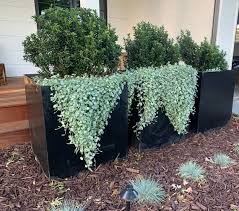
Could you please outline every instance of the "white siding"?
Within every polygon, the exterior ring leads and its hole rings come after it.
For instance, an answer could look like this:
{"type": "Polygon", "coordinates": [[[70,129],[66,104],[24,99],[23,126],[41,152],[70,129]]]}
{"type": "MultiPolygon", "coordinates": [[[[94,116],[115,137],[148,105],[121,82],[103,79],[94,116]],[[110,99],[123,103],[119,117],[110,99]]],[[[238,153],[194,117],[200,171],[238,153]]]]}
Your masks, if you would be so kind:
{"type": "Polygon", "coordinates": [[[220,48],[226,52],[226,59],[229,65],[229,69],[231,68],[232,62],[234,45],[236,28],[237,22],[238,9],[239,5],[239,0],[221,0],[219,12],[218,27],[217,31],[216,44],[220,46],[220,48]]]}
{"type": "Polygon", "coordinates": [[[29,73],[34,73],[38,70],[30,63],[25,62],[23,58],[23,50],[22,43],[26,36],[29,35],[37,30],[36,26],[33,20],[32,21],[32,16],[35,15],[35,7],[34,0],[0,0],[0,63],[4,63],[6,66],[7,76],[20,76],[29,73]]]}
{"type": "Polygon", "coordinates": [[[95,10],[96,10],[96,11],[99,16],[99,0],[81,0],[80,4],[81,2],[81,7],[88,8],[95,10]]]}
{"type": "Polygon", "coordinates": [[[119,36],[119,42],[123,44],[123,39],[128,33],[132,33],[132,27],[136,25],[139,21],[148,21],[154,24],[159,26],[164,25],[166,29],[169,33],[171,37],[176,38],[179,34],[181,30],[187,29],[191,31],[193,37],[197,42],[201,42],[205,38],[211,39],[213,19],[214,9],[214,0],[146,0],[108,0],[108,18],[109,22],[116,30],[116,31],[119,36]]]}

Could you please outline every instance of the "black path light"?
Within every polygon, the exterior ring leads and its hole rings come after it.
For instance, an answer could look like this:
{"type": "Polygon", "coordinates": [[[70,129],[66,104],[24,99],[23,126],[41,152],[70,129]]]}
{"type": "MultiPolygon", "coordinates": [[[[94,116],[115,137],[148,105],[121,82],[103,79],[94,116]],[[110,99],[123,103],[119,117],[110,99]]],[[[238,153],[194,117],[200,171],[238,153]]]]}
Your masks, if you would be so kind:
{"type": "Polygon", "coordinates": [[[138,198],[138,193],[133,187],[130,183],[129,185],[127,185],[125,189],[121,191],[123,192],[120,193],[121,198],[126,201],[126,207],[125,211],[130,211],[130,203],[134,201],[138,198]]]}

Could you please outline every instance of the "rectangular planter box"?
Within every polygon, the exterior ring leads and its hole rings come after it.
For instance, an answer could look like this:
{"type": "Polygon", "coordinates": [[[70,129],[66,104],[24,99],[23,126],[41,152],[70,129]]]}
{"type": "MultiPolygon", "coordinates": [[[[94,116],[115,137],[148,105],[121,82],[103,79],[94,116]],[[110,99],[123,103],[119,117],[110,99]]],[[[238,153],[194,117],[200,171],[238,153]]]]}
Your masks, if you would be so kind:
{"type": "MultiPolygon", "coordinates": [[[[85,162],[80,160],[80,155],[74,153],[75,146],[68,144],[68,139],[67,134],[63,136],[65,133],[63,128],[56,130],[60,125],[58,121],[57,115],[54,111],[50,96],[51,92],[50,87],[44,86],[39,86],[34,83],[28,74],[29,77],[25,76],[26,93],[28,108],[29,122],[31,134],[31,140],[33,151],[45,174],[49,177],[58,177],[63,178],[75,175],[85,168],[85,162]]],[[[118,104],[112,113],[100,142],[101,146],[101,152],[96,157],[96,165],[115,159],[117,157],[121,158],[126,156],[128,151],[128,101],[127,90],[126,86],[122,93],[118,104]]]]}
{"type": "Polygon", "coordinates": [[[179,135],[174,129],[173,125],[170,122],[170,121],[163,111],[159,111],[157,117],[154,122],[147,126],[142,132],[140,137],[139,148],[142,149],[154,148],[158,148],[162,147],[166,145],[172,144],[180,140],[183,136],[184,135],[179,135]]]}
{"type": "Polygon", "coordinates": [[[140,150],[144,149],[155,148],[159,148],[164,146],[170,144],[174,143],[181,139],[183,136],[178,134],[174,129],[168,118],[163,111],[159,111],[158,113],[158,117],[156,118],[154,122],[149,125],[141,132],[140,137],[137,139],[136,135],[134,131],[134,127],[139,120],[139,118],[137,106],[138,99],[136,93],[135,95],[132,102],[132,107],[131,114],[129,118],[129,142],[130,146],[138,144],[140,150]]]}
{"type": "Polygon", "coordinates": [[[215,72],[207,72],[199,73],[198,86],[198,90],[197,97],[195,103],[195,107],[196,111],[194,115],[191,120],[191,129],[195,132],[204,132],[210,129],[221,127],[227,124],[231,117],[232,113],[233,96],[234,92],[235,80],[235,71],[231,70],[225,70],[227,71],[215,72]]]}

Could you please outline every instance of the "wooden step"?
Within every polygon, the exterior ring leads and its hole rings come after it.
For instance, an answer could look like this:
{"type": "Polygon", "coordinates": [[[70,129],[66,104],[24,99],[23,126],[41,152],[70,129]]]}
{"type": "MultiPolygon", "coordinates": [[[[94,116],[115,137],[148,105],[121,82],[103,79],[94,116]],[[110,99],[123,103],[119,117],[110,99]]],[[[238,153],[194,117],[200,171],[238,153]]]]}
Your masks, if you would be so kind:
{"type": "Polygon", "coordinates": [[[12,132],[0,134],[0,149],[6,148],[12,145],[18,144],[22,144],[30,142],[30,134],[28,129],[24,130],[23,130],[12,132]]]}
{"type": "Polygon", "coordinates": [[[24,120],[20,121],[12,122],[1,124],[0,125],[0,149],[3,148],[5,148],[11,145],[17,144],[21,144],[30,142],[30,135],[29,124],[28,120],[24,120]]]}
{"type": "Polygon", "coordinates": [[[0,87],[0,148],[4,148],[9,146],[15,144],[25,143],[30,141],[29,123],[28,119],[27,110],[27,106],[25,90],[25,85],[23,77],[17,77],[15,78],[7,78],[8,84],[0,87]]]}
{"type": "Polygon", "coordinates": [[[14,96],[2,97],[2,99],[0,95],[0,108],[5,107],[15,107],[17,106],[26,105],[26,97],[23,95],[19,95],[21,96],[14,96]]]}
{"type": "Polygon", "coordinates": [[[29,129],[29,121],[27,120],[23,120],[21,121],[17,121],[5,123],[0,124],[0,135],[6,133],[18,131],[20,131],[24,130],[29,129]]]}
{"type": "Polygon", "coordinates": [[[25,105],[14,106],[10,107],[0,107],[0,124],[12,122],[17,122],[23,120],[27,120],[28,118],[27,107],[26,103],[25,105]]]}

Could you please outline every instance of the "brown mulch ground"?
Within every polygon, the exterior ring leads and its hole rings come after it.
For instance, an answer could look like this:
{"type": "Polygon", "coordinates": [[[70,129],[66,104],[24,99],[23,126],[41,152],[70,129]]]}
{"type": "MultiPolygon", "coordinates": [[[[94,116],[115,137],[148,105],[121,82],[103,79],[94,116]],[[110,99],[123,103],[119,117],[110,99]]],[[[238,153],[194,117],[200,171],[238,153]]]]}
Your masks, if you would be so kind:
{"type": "Polygon", "coordinates": [[[131,150],[127,159],[120,161],[114,162],[98,167],[96,171],[92,172],[85,171],[77,176],[66,180],[51,181],[44,176],[38,164],[35,160],[30,145],[15,146],[5,150],[0,151],[0,211],[10,210],[19,211],[48,210],[49,204],[66,199],[72,199],[82,202],[87,202],[87,210],[123,210],[125,204],[120,200],[119,193],[129,180],[133,179],[139,176],[147,177],[151,177],[161,182],[167,193],[167,200],[160,207],[144,207],[134,204],[132,210],[171,210],[184,211],[188,210],[233,211],[239,210],[239,156],[234,151],[234,144],[239,142],[239,119],[234,118],[226,127],[203,134],[192,135],[185,140],[177,144],[168,146],[162,149],[154,149],[145,151],[139,154],[135,149],[131,150]],[[188,160],[195,160],[205,168],[206,172],[206,179],[204,183],[185,183],[177,175],[177,170],[180,164],[188,160]],[[238,163],[229,168],[221,169],[207,160],[217,152],[225,152],[238,163]],[[173,188],[178,185],[182,188],[173,188]]]}

